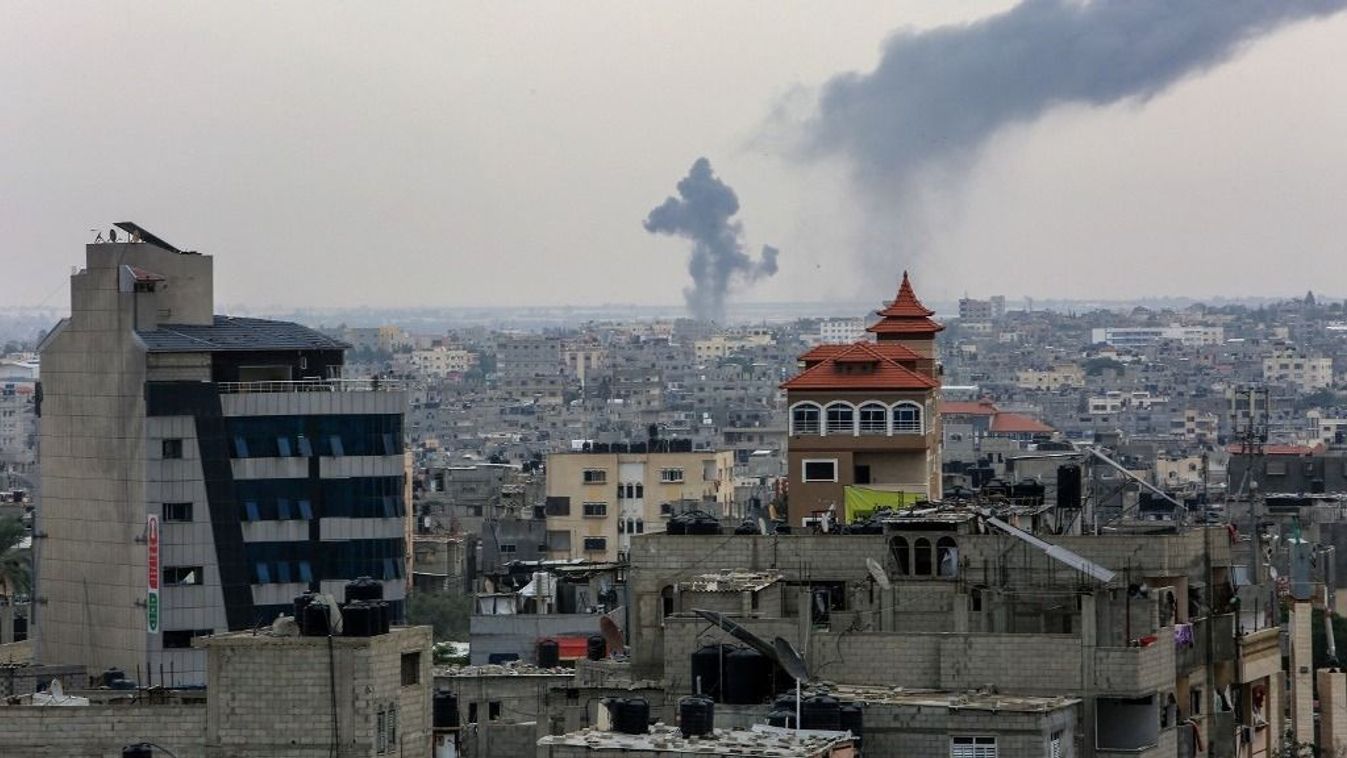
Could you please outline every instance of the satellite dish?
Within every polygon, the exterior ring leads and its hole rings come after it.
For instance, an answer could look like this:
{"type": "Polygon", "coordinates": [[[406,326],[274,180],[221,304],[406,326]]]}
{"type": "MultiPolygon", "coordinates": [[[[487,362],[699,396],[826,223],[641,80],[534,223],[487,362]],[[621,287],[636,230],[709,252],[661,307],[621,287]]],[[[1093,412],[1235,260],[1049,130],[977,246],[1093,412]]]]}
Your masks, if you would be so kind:
{"type": "Polygon", "coordinates": [[[866,558],[866,562],[867,568],[871,576],[879,587],[886,591],[891,589],[892,585],[890,580],[882,566],[872,558],[866,558]]]}
{"type": "Polygon", "coordinates": [[[1279,578],[1279,574],[1277,570],[1274,566],[1269,566],[1268,568],[1271,579],[1276,580],[1279,578]]]}
{"type": "Polygon", "coordinates": [[[798,681],[803,681],[809,678],[807,668],[803,659],[795,650],[788,640],[778,636],[773,641],[773,647],[777,661],[788,674],[798,681]]]}
{"type": "Polygon", "coordinates": [[[624,640],[622,632],[613,619],[608,616],[600,616],[599,623],[600,632],[611,655],[621,655],[624,651],[624,640]]]}
{"type": "Polygon", "coordinates": [[[711,623],[765,656],[780,663],[776,649],[772,645],[730,619],[718,612],[700,609],[693,609],[694,613],[711,623]]]}

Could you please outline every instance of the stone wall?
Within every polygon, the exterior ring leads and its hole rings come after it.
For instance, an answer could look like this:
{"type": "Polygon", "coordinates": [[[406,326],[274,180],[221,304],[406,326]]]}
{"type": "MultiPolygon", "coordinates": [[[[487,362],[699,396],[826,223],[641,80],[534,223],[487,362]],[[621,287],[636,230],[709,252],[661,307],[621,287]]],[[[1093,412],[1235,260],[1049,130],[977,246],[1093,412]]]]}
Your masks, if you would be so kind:
{"type": "MultiPolygon", "coordinates": [[[[205,758],[203,739],[205,733],[207,710],[204,705],[93,705],[85,707],[0,707],[0,754],[18,756],[60,756],[64,758],[120,758],[122,748],[130,744],[147,741],[165,746],[182,758],[205,758]]],[[[263,754],[251,753],[260,758],[263,754]]]]}

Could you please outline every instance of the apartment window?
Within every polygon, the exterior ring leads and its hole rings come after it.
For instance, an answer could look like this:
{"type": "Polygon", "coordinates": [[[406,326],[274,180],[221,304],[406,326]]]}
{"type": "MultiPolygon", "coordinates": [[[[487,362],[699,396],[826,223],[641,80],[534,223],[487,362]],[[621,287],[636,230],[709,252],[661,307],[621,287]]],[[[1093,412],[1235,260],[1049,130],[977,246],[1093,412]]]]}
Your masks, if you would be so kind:
{"type": "Polygon", "coordinates": [[[606,516],[607,512],[607,504],[603,502],[585,502],[583,505],[583,516],[589,518],[601,518],[606,516]]]}
{"type": "Polygon", "coordinates": [[[914,403],[899,403],[893,407],[893,433],[922,433],[922,407],[914,403]]]}
{"type": "Polygon", "coordinates": [[[167,586],[184,585],[199,585],[203,583],[203,571],[201,566],[171,567],[166,566],[162,570],[162,583],[167,586]]]}
{"type": "Polygon", "coordinates": [[[181,438],[162,439],[162,459],[181,459],[183,456],[183,442],[181,438]]]}
{"type": "Polygon", "coordinates": [[[547,550],[557,552],[569,552],[571,548],[571,536],[569,531],[561,530],[547,530],[547,550]]]}
{"type": "Polygon", "coordinates": [[[603,469],[585,469],[582,473],[582,482],[585,484],[601,484],[606,483],[607,477],[607,471],[603,469]]]}
{"type": "Polygon", "coordinates": [[[210,629],[199,629],[195,630],[165,630],[162,634],[162,647],[165,649],[181,649],[190,648],[192,638],[202,636],[208,636],[214,632],[210,629]]]}
{"type": "Polygon", "coordinates": [[[832,403],[826,409],[826,430],[828,434],[850,434],[855,432],[855,410],[851,405],[844,403],[832,403]]]}
{"type": "Polygon", "coordinates": [[[421,663],[421,652],[409,652],[401,654],[401,682],[402,686],[409,686],[418,684],[420,681],[421,663]]]}
{"type": "Polygon", "coordinates": [[[602,537],[585,537],[583,543],[583,549],[587,552],[600,552],[606,550],[606,538],[602,537]]]}
{"type": "Polygon", "coordinates": [[[488,720],[497,720],[501,717],[502,709],[502,705],[501,701],[488,701],[488,720]]]}
{"type": "Polygon", "coordinates": [[[660,506],[660,512],[661,516],[669,517],[673,515],[674,508],[672,503],[662,503],[660,506]]]}
{"type": "Polygon", "coordinates": [[[996,738],[989,736],[968,736],[964,737],[951,737],[950,750],[950,758],[994,758],[998,757],[996,738]]]}
{"type": "Polygon", "coordinates": [[[877,403],[867,403],[859,408],[859,426],[861,434],[874,435],[882,435],[887,433],[887,420],[888,412],[886,407],[877,403]]]}
{"type": "Polygon", "coordinates": [[[792,409],[791,422],[791,435],[815,435],[819,433],[821,411],[818,405],[811,404],[799,404],[792,409]]]}
{"type": "Polygon", "coordinates": [[[837,462],[834,458],[824,460],[803,460],[802,480],[806,482],[837,482],[837,462]]]}
{"type": "Polygon", "coordinates": [[[635,522],[635,533],[640,534],[644,533],[644,523],[642,519],[637,519],[635,522]]]}
{"type": "Polygon", "coordinates": [[[517,545],[510,543],[501,543],[498,547],[499,554],[514,554],[517,550],[517,545]]]}
{"type": "Polygon", "coordinates": [[[684,470],[681,468],[667,468],[661,470],[661,483],[680,483],[684,481],[684,470]]]}
{"type": "Polygon", "coordinates": [[[190,502],[173,502],[169,503],[164,503],[162,507],[162,517],[165,522],[188,522],[192,521],[192,508],[193,504],[190,502]]]}

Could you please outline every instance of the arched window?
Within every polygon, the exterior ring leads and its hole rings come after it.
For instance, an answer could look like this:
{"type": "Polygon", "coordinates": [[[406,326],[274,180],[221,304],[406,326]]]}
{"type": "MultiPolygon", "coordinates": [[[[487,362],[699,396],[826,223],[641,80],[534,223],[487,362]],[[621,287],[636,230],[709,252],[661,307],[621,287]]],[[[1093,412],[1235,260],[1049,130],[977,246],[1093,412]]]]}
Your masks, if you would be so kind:
{"type": "Polygon", "coordinates": [[[938,539],[936,545],[936,565],[937,575],[943,577],[953,577],[957,575],[958,559],[958,550],[956,542],[953,538],[946,536],[938,539]]]}
{"type": "Polygon", "coordinates": [[[831,434],[855,434],[855,408],[847,403],[837,402],[826,406],[826,433],[831,434]]]}
{"type": "Polygon", "coordinates": [[[922,409],[920,405],[910,402],[901,402],[894,405],[892,409],[892,430],[894,434],[923,434],[922,409]]]}
{"type": "Polygon", "coordinates": [[[817,435],[820,431],[821,408],[817,405],[812,403],[799,403],[792,408],[791,423],[791,435],[817,435]]]}
{"type": "Polygon", "coordinates": [[[914,567],[913,574],[920,576],[930,576],[932,573],[932,559],[931,544],[929,540],[925,538],[917,538],[913,544],[914,559],[913,562],[914,567]]]}
{"type": "Polygon", "coordinates": [[[888,433],[887,418],[887,410],[884,405],[877,403],[865,403],[858,409],[860,433],[864,435],[884,435],[888,433]]]}
{"type": "Polygon", "coordinates": [[[907,539],[901,536],[894,536],[890,542],[890,548],[895,560],[897,564],[897,570],[900,575],[909,575],[911,572],[911,561],[910,548],[907,539]]]}

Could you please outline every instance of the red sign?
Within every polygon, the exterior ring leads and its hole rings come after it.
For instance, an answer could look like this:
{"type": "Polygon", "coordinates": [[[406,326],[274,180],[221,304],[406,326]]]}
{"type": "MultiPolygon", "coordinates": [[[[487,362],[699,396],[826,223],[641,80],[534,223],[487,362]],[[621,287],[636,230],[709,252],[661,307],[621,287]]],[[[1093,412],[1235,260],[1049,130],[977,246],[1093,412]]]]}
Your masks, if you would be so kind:
{"type": "Polygon", "coordinates": [[[147,526],[147,545],[148,549],[147,564],[147,578],[149,591],[157,591],[160,586],[160,546],[158,516],[149,515],[147,526]]]}

